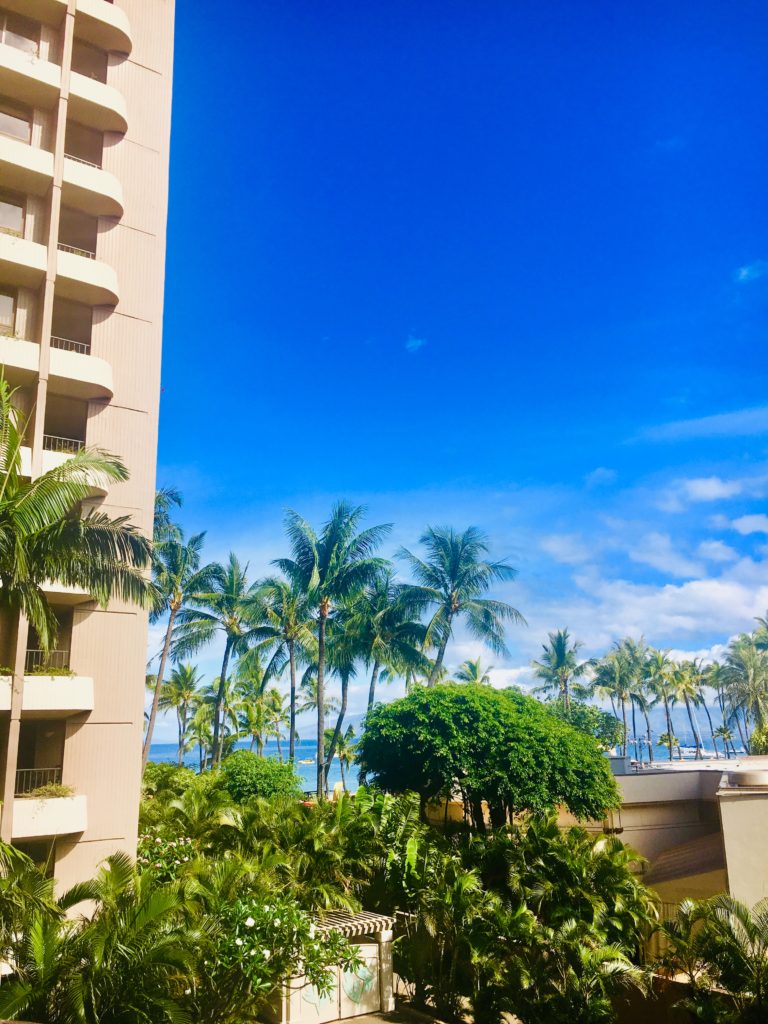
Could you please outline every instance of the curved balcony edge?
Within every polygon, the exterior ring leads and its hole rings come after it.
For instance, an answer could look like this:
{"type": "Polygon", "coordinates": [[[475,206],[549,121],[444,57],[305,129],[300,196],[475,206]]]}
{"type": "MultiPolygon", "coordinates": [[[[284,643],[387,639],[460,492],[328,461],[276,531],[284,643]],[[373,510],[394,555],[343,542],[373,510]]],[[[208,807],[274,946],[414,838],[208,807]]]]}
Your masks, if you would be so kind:
{"type": "Polygon", "coordinates": [[[62,201],[67,206],[76,208],[94,216],[122,217],[124,210],[122,185],[112,173],[101,168],[89,165],[70,157],[65,156],[63,170],[62,201]]]}
{"type": "Polygon", "coordinates": [[[122,8],[105,0],[77,0],[76,7],[75,32],[77,36],[92,44],[109,51],[130,54],[133,46],[129,18],[122,8]]]}
{"type": "Polygon", "coordinates": [[[70,83],[69,110],[73,119],[98,130],[125,133],[128,127],[126,101],[120,92],[112,86],[72,71],[70,83]]]}
{"type": "Polygon", "coordinates": [[[58,250],[57,257],[56,292],[64,297],[90,305],[116,305],[119,300],[117,274],[111,266],[103,261],[63,250],[58,250]]]}

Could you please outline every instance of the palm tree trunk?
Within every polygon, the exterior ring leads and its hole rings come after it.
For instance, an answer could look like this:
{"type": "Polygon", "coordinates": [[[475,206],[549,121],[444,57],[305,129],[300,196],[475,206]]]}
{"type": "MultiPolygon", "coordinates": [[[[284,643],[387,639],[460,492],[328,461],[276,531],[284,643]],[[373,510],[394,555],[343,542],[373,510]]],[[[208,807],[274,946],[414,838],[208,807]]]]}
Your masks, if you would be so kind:
{"type": "Polygon", "coordinates": [[[177,707],[176,711],[177,717],[178,739],[177,762],[178,766],[181,767],[183,763],[183,738],[184,730],[181,709],[177,707]]]}
{"type": "Polygon", "coordinates": [[[250,743],[249,748],[249,752],[253,752],[253,749],[256,741],[256,737],[255,734],[252,734],[250,743]]]}
{"type": "Polygon", "coordinates": [[[648,712],[647,707],[643,707],[643,711],[645,719],[647,732],[647,741],[649,756],[649,763],[653,764],[654,758],[653,752],[652,737],[649,715],[648,712]]]}
{"type": "Polygon", "coordinates": [[[325,795],[324,726],[325,711],[324,702],[324,685],[326,622],[327,610],[321,605],[318,624],[318,652],[317,675],[317,772],[316,795],[318,801],[323,800],[325,795]]]}
{"type": "Polygon", "coordinates": [[[748,746],[742,729],[742,725],[738,713],[738,709],[733,713],[733,717],[736,723],[738,732],[742,743],[743,749],[748,753],[748,746]]]}
{"type": "Polygon", "coordinates": [[[343,790],[346,794],[347,791],[346,778],[344,761],[340,757],[340,768],[343,790]]]}
{"type": "Polygon", "coordinates": [[[329,773],[336,747],[343,723],[347,707],[349,680],[349,676],[346,672],[341,675],[341,703],[339,713],[329,747],[328,755],[326,761],[326,779],[329,773]]]}
{"type": "Polygon", "coordinates": [[[380,668],[380,664],[377,658],[374,661],[370,684],[368,700],[367,711],[370,712],[375,702],[375,694],[380,668]]]}
{"type": "Polygon", "coordinates": [[[278,755],[280,763],[283,763],[283,758],[281,746],[281,739],[279,729],[275,734],[278,755]]]}
{"type": "Polygon", "coordinates": [[[707,717],[716,758],[717,760],[720,757],[714,732],[713,723],[709,709],[705,701],[703,704],[707,717]]]}
{"type": "Polygon", "coordinates": [[[626,699],[622,696],[620,701],[621,705],[623,724],[623,740],[622,753],[625,758],[627,756],[628,742],[628,729],[626,707],[626,699]]]}
{"type": "Polygon", "coordinates": [[[690,724],[694,738],[695,748],[696,752],[695,756],[695,760],[702,759],[699,737],[695,727],[691,709],[690,701],[687,693],[684,693],[684,700],[689,719],[690,724]]]}
{"type": "Polygon", "coordinates": [[[213,736],[212,741],[212,761],[214,765],[219,763],[221,759],[221,750],[220,733],[222,710],[225,695],[228,666],[230,660],[232,640],[228,637],[226,642],[218,691],[216,697],[214,708],[213,736]]]}
{"type": "Polygon", "coordinates": [[[162,687],[164,674],[170,646],[173,627],[176,615],[177,609],[172,607],[170,613],[153,695],[153,699],[142,752],[142,773],[146,767],[149,755],[152,737],[158,710],[159,700],[162,687]]]}
{"type": "Polygon", "coordinates": [[[638,742],[636,724],[636,704],[633,699],[631,702],[632,719],[633,741],[635,760],[639,761],[638,742]]]}
{"type": "Polygon", "coordinates": [[[569,679],[566,674],[563,678],[563,683],[562,690],[563,688],[564,706],[566,714],[570,711],[570,694],[569,679]]]}
{"type": "Polygon", "coordinates": [[[663,698],[664,702],[667,726],[667,731],[669,742],[669,760],[673,761],[673,736],[671,716],[668,697],[665,694],[663,698]]]}
{"type": "Polygon", "coordinates": [[[290,724],[289,747],[289,761],[293,764],[295,760],[295,730],[296,708],[296,672],[295,645],[293,640],[288,640],[290,683],[290,724]]]}
{"type": "Polygon", "coordinates": [[[442,667],[447,643],[451,633],[451,626],[453,613],[449,613],[445,632],[438,649],[438,653],[429,678],[427,685],[431,687],[435,685],[442,667]]]}

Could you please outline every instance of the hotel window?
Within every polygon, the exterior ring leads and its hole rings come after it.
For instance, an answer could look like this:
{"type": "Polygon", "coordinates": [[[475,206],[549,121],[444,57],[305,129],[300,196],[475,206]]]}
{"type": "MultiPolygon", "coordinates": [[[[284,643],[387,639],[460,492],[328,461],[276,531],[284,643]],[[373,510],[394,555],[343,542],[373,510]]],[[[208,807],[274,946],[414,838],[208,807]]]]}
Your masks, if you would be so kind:
{"type": "Polygon", "coordinates": [[[15,332],[16,292],[0,286],[0,336],[13,336],[15,332]]]}
{"type": "Polygon", "coordinates": [[[0,190],[0,232],[13,235],[19,237],[23,237],[25,214],[25,202],[24,197],[13,193],[0,190]]]}
{"type": "Polygon", "coordinates": [[[38,51],[40,28],[36,22],[15,13],[0,10],[0,41],[17,49],[36,55],[38,51]]]}
{"type": "Polygon", "coordinates": [[[30,109],[15,103],[3,97],[0,97],[0,134],[6,135],[29,144],[31,137],[31,131],[32,113],[30,109]]]}
{"type": "Polygon", "coordinates": [[[103,83],[107,82],[107,55],[105,51],[76,39],[73,44],[72,59],[72,70],[78,73],[103,83]]]}

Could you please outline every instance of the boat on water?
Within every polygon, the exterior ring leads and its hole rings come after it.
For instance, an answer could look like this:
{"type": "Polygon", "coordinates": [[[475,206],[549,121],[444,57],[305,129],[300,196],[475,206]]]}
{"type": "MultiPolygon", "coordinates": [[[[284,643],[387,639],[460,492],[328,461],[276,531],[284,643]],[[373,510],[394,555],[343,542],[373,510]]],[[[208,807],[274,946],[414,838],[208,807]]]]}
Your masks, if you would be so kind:
{"type": "Polygon", "coordinates": [[[303,759],[299,760],[299,764],[306,765],[314,764],[315,762],[315,758],[311,758],[307,759],[303,759]]]}

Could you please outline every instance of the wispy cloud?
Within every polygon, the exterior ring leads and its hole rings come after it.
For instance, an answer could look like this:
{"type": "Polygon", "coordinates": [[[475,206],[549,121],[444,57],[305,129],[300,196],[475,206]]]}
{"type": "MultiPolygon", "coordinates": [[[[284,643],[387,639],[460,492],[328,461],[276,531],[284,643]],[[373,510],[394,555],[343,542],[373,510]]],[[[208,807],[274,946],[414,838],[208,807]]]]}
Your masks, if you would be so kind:
{"type": "Polygon", "coordinates": [[[592,488],[610,484],[616,481],[617,475],[615,470],[601,466],[588,473],[584,478],[586,486],[592,488]]]}
{"type": "Polygon", "coordinates": [[[423,338],[417,337],[411,334],[405,342],[405,349],[410,354],[414,354],[427,345],[427,340],[423,338]]]}
{"type": "Polygon", "coordinates": [[[587,562],[590,558],[590,550],[578,534],[551,534],[541,538],[540,547],[557,562],[572,565],[578,565],[587,562]]]}
{"type": "Polygon", "coordinates": [[[642,439],[660,442],[726,437],[753,436],[768,433],[768,406],[762,406],[724,413],[699,418],[674,421],[645,429],[640,435],[642,439]]]}
{"type": "Polygon", "coordinates": [[[644,536],[639,543],[629,549],[628,554],[632,561],[650,566],[667,575],[682,578],[692,578],[700,575],[704,572],[701,564],[685,556],[673,542],[669,535],[657,532],[653,532],[644,536]]]}
{"type": "Polygon", "coordinates": [[[768,260],[757,260],[755,262],[741,266],[735,270],[733,275],[735,282],[743,284],[750,283],[768,275],[768,260]]]}
{"type": "Polygon", "coordinates": [[[761,533],[768,534],[768,515],[760,513],[742,516],[732,521],[731,526],[740,534],[744,536],[761,533]]]}
{"type": "Polygon", "coordinates": [[[731,547],[720,540],[714,539],[701,541],[697,549],[699,556],[709,561],[721,563],[736,561],[740,555],[731,547]]]}

